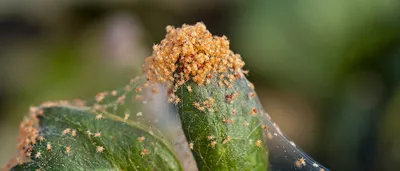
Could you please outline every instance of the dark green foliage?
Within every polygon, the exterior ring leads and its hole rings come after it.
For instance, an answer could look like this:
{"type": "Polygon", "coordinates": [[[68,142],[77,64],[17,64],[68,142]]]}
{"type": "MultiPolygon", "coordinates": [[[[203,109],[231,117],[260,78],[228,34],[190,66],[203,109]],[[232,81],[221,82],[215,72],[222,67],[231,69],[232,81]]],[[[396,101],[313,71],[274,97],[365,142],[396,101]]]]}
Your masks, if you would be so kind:
{"type": "Polygon", "coordinates": [[[248,93],[254,93],[250,86],[250,84],[245,77],[239,78],[231,83],[232,87],[228,88],[226,85],[218,84],[219,79],[215,74],[210,84],[199,86],[191,81],[187,82],[185,86],[181,86],[176,93],[183,103],[178,103],[179,113],[185,134],[189,142],[193,143],[193,153],[197,163],[199,170],[267,170],[267,152],[263,143],[262,124],[260,117],[261,106],[257,104],[257,97],[250,97],[248,93]],[[202,104],[206,100],[211,104],[211,108],[199,109],[194,103],[202,104]],[[191,86],[192,92],[188,90],[187,86],[191,86]],[[210,97],[215,101],[210,103],[210,97]],[[245,126],[246,121],[249,125],[245,126]]]}
{"type": "Polygon", "coordinates": [[[56,107],[45,108],[43,117],[40,118],[40,131],[45,140],[34,145],[31,157],[32,161],[16,167],[12,170],[36,170],[34,169],[49,170],[181,170],[180,165],[173,153],[162,140],[148,132],[146,126],[141,125],[128,120],[124,122],[124,119],[114,115],[103,113],[103,119],[94,119],[98,113],[67,106],[54,106],[56,107]],[[64,129],[76,130],[76,135],[72,136],[71,132],[63,134],[64,129]],[[105,148],[102,152],[97,151],[97,146],[105,148]],[[138,137],[146,137],[142,142],[138,142],[138,137]],[[46,147],[49,142],[51,145],[51,151],[46,147]],[[143,149],[147,150],[147,154],[141,154],[143,149]],[[94,134],[98,132],[102,134],[97,137],[94,134]],[[69,152],[65,151],[67,147],[71,147],[69,152]],[[89,130],[92,135],[87,135],[89,130]],[[40,151],[41,155],[37,156],[40,151]]]}

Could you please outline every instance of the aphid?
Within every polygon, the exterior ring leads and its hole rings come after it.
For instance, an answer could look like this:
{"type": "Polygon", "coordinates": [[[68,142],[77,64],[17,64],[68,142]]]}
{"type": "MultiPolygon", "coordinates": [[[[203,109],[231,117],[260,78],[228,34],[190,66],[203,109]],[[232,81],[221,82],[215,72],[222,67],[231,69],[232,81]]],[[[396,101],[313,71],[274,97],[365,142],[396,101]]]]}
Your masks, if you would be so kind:
{"type": "Polygon", "coordinates": [[[200,107],[200,103],[196,102],[193,102],[193,106],[196,106],[194,107],[199,108],[200,107]]]}
{"type": "Polygon", "coordinates": [[[234,124],[234,120],[232,119],[229,120],[230,124],[234,124]]]}
{"type": "Polygon", "coordinates": [[[107,93],[108,92],[100,92],[102,93],[98,93],[95,98],[96,98],[97,103],[98,102],[101,102],[104,98],[107,93]]]}
{"type": "Polygon", "coordinates": [[[69,128],[65,128],[67,129],[63,130],[62,135],[64,135],[70,133],[71,129],[69,128]]]}
{"type": "Polygon", "coordinates": [[[35,158],[40,158],[41,156],[41,152],[37,152],[35,156],[35,158]]]}
{"type": "Polygon", "coordinates": [[[35,112],[39,109],[38,108],[34,106],[30,106],[29,108],[29,112],[32,113],[37,113],[35,112]]]}
{"type": "Polygon", "coordinates": [[[231,137],[229,136],[227,136],[223,142],[223,144],[225,144],[231,140],[231,137]]]}
{"type": "Polygon", "coordinates": [[[263,124],[261,127],[262,127],[262,130],[263,128],[266,132],[268,130],[268,126],[263,124]]]}
{"type": "Polygon", "coordinates": [[[116,96],[117,95],[117,91],[115,90],[114,89],[111,93],[112,96],[116,96]]]}
{"type": "Polygon", "coordinates": [[[143,158],[143,156],[148,154],[147,148],[146,150],[145,148],[141,151],[141,155],[143,158]]]}
{"type": "Polygon", "coordinates": [[[68,155],[70,153],[71,149],[72,148],[68,146],[66,148],[65,146],[65,151],[68,155]]]}
{"type": "Polygon", "coordinates": [[[102,114],[97,114],[99,115],[96,115],[95,119],[98,120],[103,118],[102,114]]]}
{"type": "Polygon", "coordinates": [[[231,103],[233,99],[232,96],[233,95],[226,95],[225,98],[227,103],[231,103]]]}
{"type": "Polygon", "coordinates": [[[261,140],[257,140],[255,144],[256,146],[261,147],[262,140],[261,142],[261,140]]]}
{"type": "Polygon", "coordinates": [[[227,122],[229,121],[224,118],[222,120],[222,122],[225,124],[229,123],[227,122]]]}
{"type": "Polygon", "coordinates": [[[306,161],[305,163],[306,158],[305,160],[303,157],[299,159],[299,161],[304,167],[306,165],[306,161]]]}
{"type": "Polygon", "coordinates": [[[74,130],[76,129],[72,130],[71,135],[73,137],[77,136],[76,135],[76,130],[74,130]]]}
{"type": "Polygon", "coordinates": [[[125,113],[124,118],[125,121],[129,119],[128,118],[130,117],[130,114],[129,113],[125,113]]]}
{"type": "Polygon", "coordinates": [[[224,84],[220,81],[218,81],[218,84],[221,88],[223,85],[224,84]]]}
{"type": "Polygon", "coordinates": [[[192,90],[191,86],[187,86],[187,89],[191,94],[192,90]]]}
{"type": "Polygon", "coordinates": [[[52,149],[52,147],[50,143],[47,143],[46,147],[48,151],[51,151],[52,149]]]}
{"type": "Polygon", "coordinates": [[[213,149],[217,143],[215,140],[211,142],[210,145],[213,149]]]}
{"type": "Polygon", "coordinates": [[[224,84],[228,87],[232,86],[231,85],[227,80],[224,80],[224,84]]]}
{"type": "Polygon", "coordinates": [[[253,92],[252,93],[251,91],[248,95],[248,96],[250,99],[256,96],[255,95],[253,92]]]}
{"type": "Polygon", "coordinates": [[[42,136],[39,136],[38,138],[40,142],[42,142],[46,139],[42,136]]]}
{"type": "Polygon", "coordinates": [[[234,75],[230,74],[229,73],[227,77],[229,78],[229,81],[233,82],[235,79],[234,75]]]}
{"type": "Polygon", "coordinates": [[[249,72],[248,70],[242,70],[242,73],[248,76],[249,72]]]}
{"type": "Polygon", "coordinates": [[[102,153],[104,149],[104,147],[102,146],[98,146],[97,145],[96,150],[98,153],[102,153]]]}
{"type": "Polygon", "coordinates": [[[250,83],[248,83],[249,89],[250,87],[253,91],[255,89],[254,84],[250,83]]]}
{"type": "Polygon", "coordinates": [[[141,142],[146,139],[145,138],[144,136],[143,136],[141,137],[140,138],[139,136],[138,141],[141,142]]]}
{"type": "Polygon", "coordinates": [[[211,135],[207,136],[208,141],[209,140],[211,140],[215,137],[211,135]]]}
{"type": "Polygon", "coordinates": [[[246,120],[244,123],[245,128],[246,127],[250,125],[249,124],[246,120]]]}
{"type": "Polygon", "coordinates": [[[94,137],[100,137],[102,135],[100,134],[102,133],[98,132],[94,134],[94,137]]]}
{"type": "Polygon", "coordinates": [[[189,147],[192,151],[193,149],[194,143],[192,142],[190,144],[189,142],[189,147]]]}
{"type": "Polygon", "coordinates": [[[249,114],[252,116],[253,116],[257,113],[257,109],[253,107],[249,114]]]}
{"type": "Polygon", "coordinates": [[[136,87],[136,92],[142,92],[142,88],[140,87],[136,87]]]}
{"type": "Polygon", "coordinates": [[[181,101],[180,98],[176,98],[174,104],[177,104],[181,101]]]}

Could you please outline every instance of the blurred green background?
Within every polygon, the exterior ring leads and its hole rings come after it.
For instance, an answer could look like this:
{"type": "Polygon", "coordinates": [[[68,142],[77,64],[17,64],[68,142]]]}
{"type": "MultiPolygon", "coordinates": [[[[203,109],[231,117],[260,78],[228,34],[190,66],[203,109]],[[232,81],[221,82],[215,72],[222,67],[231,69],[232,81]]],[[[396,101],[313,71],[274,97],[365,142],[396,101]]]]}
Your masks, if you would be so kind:
{"type": "Polygon", "coordinates": [[[249,79],[254,82],[257,91],[266,110],[290,138],[305,151],[317,160],[333,170],[400,170],[400,0],[339,0],[331,1],[303,0],[299,1],[239,0],[200,0],[196,1],[176,0],[82,0],[60,1],[56,3],[52,0],[0,0],[0,164],[5,164],[10,156],[16,154],[15,146],[19,123],[27,112],[30,105],[36,105],[43,101],[50,100],[81,98],[85,99],[94,95],[98,92],[115,88],[127,83],[129,79],[139,74],[143,59],[151,54],[151,46],[163,39],[166,25],[180,26],[184,23],[192,24],[202,20],[212,33],[218,35],[225,35],[230,39],[233,51],[241,54],[246,64],[245,68],[251,70],[249,79]]]}

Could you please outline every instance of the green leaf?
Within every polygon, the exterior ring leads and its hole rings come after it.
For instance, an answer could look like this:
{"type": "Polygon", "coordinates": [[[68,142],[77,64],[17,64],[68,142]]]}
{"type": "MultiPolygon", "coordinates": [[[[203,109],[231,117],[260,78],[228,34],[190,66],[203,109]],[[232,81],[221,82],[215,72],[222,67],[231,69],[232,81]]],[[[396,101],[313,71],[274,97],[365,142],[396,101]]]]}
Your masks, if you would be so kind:
{"type": "Polygon", "coordinates": [[[12,170],[34,170],[38,169],[47,171],[52,170],[164,170],[182,170],[181,166],[173,151],[165,141],[159,136],[154,133],[154,128],[151,128],[120,116],[121,111],[126,112],[131,105],[133,104],[127,101],[132,101],[132,95],[131,90],[112,96],[110,95],[99,103],[95,102],[94,105],[101,108],[96,110],[92,107],[77,107],[66,104],[57,104],[39,108],[44,112],[38,116],[38,127],[39,135],[30,152],[30,156],[29,160],[19,165],[15,166],[12,170]]]}
{"type": "Polygon", "coordinates": [[[181,99],[182,103],[178,104],[179,113],[185,134],[188,140],[193,146],[193,153],[197,163],[199,170],[267,170],[267,151],[264,145],[263,138],[263,131],[260,111],[262,108],[259,104],[251,85],[244,76],[230,83],[232,87],[228,87],[225,83],[219,82],[219,75],[214,75],[210,84],[198,85],[191,81],[186,82],[186,86],[181,86],[176,92],[177,96],[181,99]],[[205,100],[212,105],[208,107],[202,108],[205,100]],[[211,104],[209,98],[215,101],[211,104]]]}

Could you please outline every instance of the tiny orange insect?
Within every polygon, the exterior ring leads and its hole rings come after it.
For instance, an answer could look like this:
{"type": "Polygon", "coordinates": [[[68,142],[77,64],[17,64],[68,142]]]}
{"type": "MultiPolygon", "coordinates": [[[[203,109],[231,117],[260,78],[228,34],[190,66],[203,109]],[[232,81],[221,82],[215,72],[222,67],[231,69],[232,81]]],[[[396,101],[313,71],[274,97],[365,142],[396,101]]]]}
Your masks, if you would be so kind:
{"type": "Polygon", "coordinates": [[[97,145],[96,150],[98,153],[102,153],[104,149],[104,147],[102,146],[98,146],[97,145]]]}
{"type": "Polygon", "coordinates": [[[194,144],[192,141],[190,144],[189,142],[189,147],[192,151],[193,150],[194,144]]]}
{"type": "Polygon", "coordinates": [[[256,146],[261,147],[262,140],[261,142],[261,140],[257,140],[255,144],[256,146]]]}
{"type": "Polygon", "coordinates": [[[145,138],[144,136],[143,136],[141,137],[140,138],[139,136],[138,141],[141,142],[146,139],[145,138]]]}
{"type": "Polygon", "coordinates": [[[143,149],[141,152],[141,156],[143,157],[143,156],[148,154],[148,153],[147,149],[143,149]]]}

